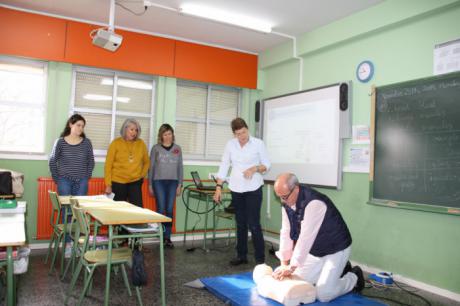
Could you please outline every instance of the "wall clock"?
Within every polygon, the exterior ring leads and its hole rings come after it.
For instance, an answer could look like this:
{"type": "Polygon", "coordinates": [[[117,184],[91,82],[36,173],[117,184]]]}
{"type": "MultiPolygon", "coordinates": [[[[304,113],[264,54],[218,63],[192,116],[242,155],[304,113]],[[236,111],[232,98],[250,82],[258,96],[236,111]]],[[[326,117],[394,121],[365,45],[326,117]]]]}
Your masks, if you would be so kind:
{"type": "Polygon", "coordinates": [[[356,72],[356,77],[360,82],[365,83],[371,80],[374,74],[374,66],[372,62],[368,60],[365,60],[360,63],[357,67],[356,72]]]}

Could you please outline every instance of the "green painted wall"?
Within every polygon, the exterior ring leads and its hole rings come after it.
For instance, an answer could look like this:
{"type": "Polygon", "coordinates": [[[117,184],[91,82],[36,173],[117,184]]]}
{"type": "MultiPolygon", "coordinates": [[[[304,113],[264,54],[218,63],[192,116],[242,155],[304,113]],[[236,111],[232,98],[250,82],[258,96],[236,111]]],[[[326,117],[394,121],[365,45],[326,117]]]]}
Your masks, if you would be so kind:
{"type": "MultiPolygon", "coordinates": [[[[72,65],[65,63],[50,62],[48,66],[47,93],[46,134],[46,148],[48,155],[51,150],[55,140],[61,133],[69,115],[72,81],[72,65]]],[[[28,203],[26,219],[28,242],[33,243],[45,242],[36,240],[37,206],[37,191],[38,187],[37,178],[42,177],[50,177],[48,162],[44,156],[42,160],[18,159],[0,159],[0,168],[11,169],[25,174],[25,190],[23,198],[28,203]]],[[[155,115],[155,126],[157,130],[162,123],[167,122],[175,125],[176,101],[176,78],[157,77],[155,115]]],[[[254,118],[253,104],[259,97],[259,90],[242,89],[240,113],[253,128],[254,118]]],[[[197,166],[192,164],[184,167],[185,179],[191,179],[190,172],[194,170],[199,170],[201,177],[206,179],[209,172],[217,172],[217,166],[197,166]]],[[[176,206],[176,231],[184,231],[185,207],[180,197],[176,206]]],[[[92,177],[103,177],[104,162],[97,162],[92,177]]],[[[189,229],[198,221],[199,217],[190,214],[189,229]]],[[[202,229],[204,225],[204,217],[197,223],[196,230],[202,229]]],[[[227,228],[231,225],[221,221],[221,228],[227,228]]],[[[151,136],[156,140],[156,132],[151,136]]],[[[210,217],[209,226],[213,225],[210,217]]]]}
{"type": "MultiPolygon", "coordinates": [[[[353,80],[353,124],[370,124],[370,84],[358,84],[355,79],[356,64],[365,59],[373,60],[377,73],[371,83],[378,86],[432,75],[433,45],[460,37],[460,1],[446,0],[433,1],[429,0],[409,1],[388,0],[379,5],[298,37],[299,54],[304,58],[303,89],[349,80],[353,80]]],[[[367,205],[369,182],[367,174],[344,173],[342,191],[322,190],[335,201],[348,223],[354,239],[352,259],[376,267],[455,292],[460,293],[460,217],[367,205]]],[[[264,53],[259,58],[259,71],[258,90],[242,90],[241,116],[247,120],[253,134],[255,129],[254,114],[254,104],[257,99],[297,91],[299,62],[290,58],[292,51],[292,43],[286,43],[264,53]]],[[[46,146],[50,151],[54,141],[61,131],[68,116],[71,94],[71,64],[50,62],[49,66],[46,146]]],[[[25,190],[24,199],[28,202],[27,223],[28,240],[34,244],[37,210],[37,177],[50,175],[46,161],[0,159],[0,167],[12,169],[25,173],[25,190]]],[[[155,121],[156,128],[164,122],[175,123],[176,79],[159,77],[156,95],[155,121]]],[[[267,231],[278,232],[280,227],[280,212],[279,203],[270,190],[270,209],[267,215],[267,192],[265,188],[262,212],[262,225],[267,231]]],[[[217,170],[217,166],[201,166],[187,165],[184,170],[188,179],[190,171],[198,169],[202,177],[217,170]]],[[[185,210],[180,198],[177,205],[177,231],[183,231],[185,210]]],[[[103,174],[103,163],[98,162],[93,175],[100,178],[103,174]]],[[[189,228],[199,219],[195,216],[189,219],[189,228]]]]}
{"type": "MultiPolygon", "coordinates": [[[[399,1],[389,0],[369,9],[298,37],[299,53],[304,60],[303,89],[352,80],[352,105],[353,124],[370,124],[370,96],[372,83],[379,86],[433,75],[433,45],[447,41],[460,38],[460,1],[399,1]],[[366,59],[372,60],[376,68],[374,79],[368,84],[362,84],[356,81],[355,74],[357,64],[366,59]]],[[[368,174],[344,173],[342,191],[321,190],[332,198],[346,219],[353,236],[352,260],[455,292],[460,294],[460,218],[455,216],[367,205],[369,194],[368,174]]],[[[269,97],[296,91],[298,82],[298,60],[289,59],[291,42],[260,54],[260,66],[264,79],[262,97],[269,97]]],[[[272,218],[267,220],[264,228],[278,232],[280,224],[279,202],[272,198],[272,218]]],[[[351,141],[347,141],[345,149],[349,147],[351,141]]]]}

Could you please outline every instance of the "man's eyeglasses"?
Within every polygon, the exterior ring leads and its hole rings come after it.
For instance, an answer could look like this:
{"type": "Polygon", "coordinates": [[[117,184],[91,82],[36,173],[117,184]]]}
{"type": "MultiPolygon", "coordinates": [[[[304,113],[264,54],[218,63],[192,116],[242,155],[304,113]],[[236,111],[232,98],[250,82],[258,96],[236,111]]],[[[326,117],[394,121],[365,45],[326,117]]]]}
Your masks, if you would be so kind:
{"type": "Polygon", "coordinates": [[[279,196],[279,198],[283,201],[287,201],[290,196],[294,190],[295,188],[296,187],[292,188],[288,194],[286,195],[279,196]]]}

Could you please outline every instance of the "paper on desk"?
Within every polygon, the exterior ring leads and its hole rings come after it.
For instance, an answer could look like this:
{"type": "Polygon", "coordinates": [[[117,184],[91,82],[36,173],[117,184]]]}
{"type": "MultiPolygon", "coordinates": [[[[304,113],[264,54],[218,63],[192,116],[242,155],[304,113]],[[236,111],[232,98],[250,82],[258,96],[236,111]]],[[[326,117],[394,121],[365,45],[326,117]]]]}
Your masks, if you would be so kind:
{"type": "Polygon", "coordinates": [[[88,196],[76,196],[72,197],[72,198],[84,200],[102,200],[113,199],[114,195],[114,193],[109,194],[111,195],[104,194],[88,196]]]}

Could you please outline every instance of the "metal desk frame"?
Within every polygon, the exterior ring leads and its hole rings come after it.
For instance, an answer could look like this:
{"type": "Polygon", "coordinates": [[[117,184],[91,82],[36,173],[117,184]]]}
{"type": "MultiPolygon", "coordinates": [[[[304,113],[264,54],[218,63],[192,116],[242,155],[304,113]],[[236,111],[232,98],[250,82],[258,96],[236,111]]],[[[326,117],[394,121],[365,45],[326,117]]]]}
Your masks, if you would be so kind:
{"type": "MultiPolygon", "coordinates": [[[[190,202],[190,199],[195,199],[200,201],[204,201],[206,203],[205,210],[205,219],[204,224],[203,245],[202,249],[206,252],[210,251],[206,246],[207,242],[208,222],[208,218],[210,207],[210,205],[216,205],[213,200],[214,190],[201,190],[197,188],[189,188],[184,192],[187,192],[185,205],[189,206],[190,202]]],[[[184,232],[183,243],[185,244],[186,240],[188,219],[189,210],[187,208],[186,210],[184,228],[184,232]]],[[[215,242],[216,228],[216,223],[215,206],[212,211],[213,215],[213,236],[212,238],[215,242]]],[[[230,189],[224,189],[222,192],[222,196],[230,193],[230,189]]],[[[223,200],[224,201],[230,201],[228,200],[223,200]]]]}

